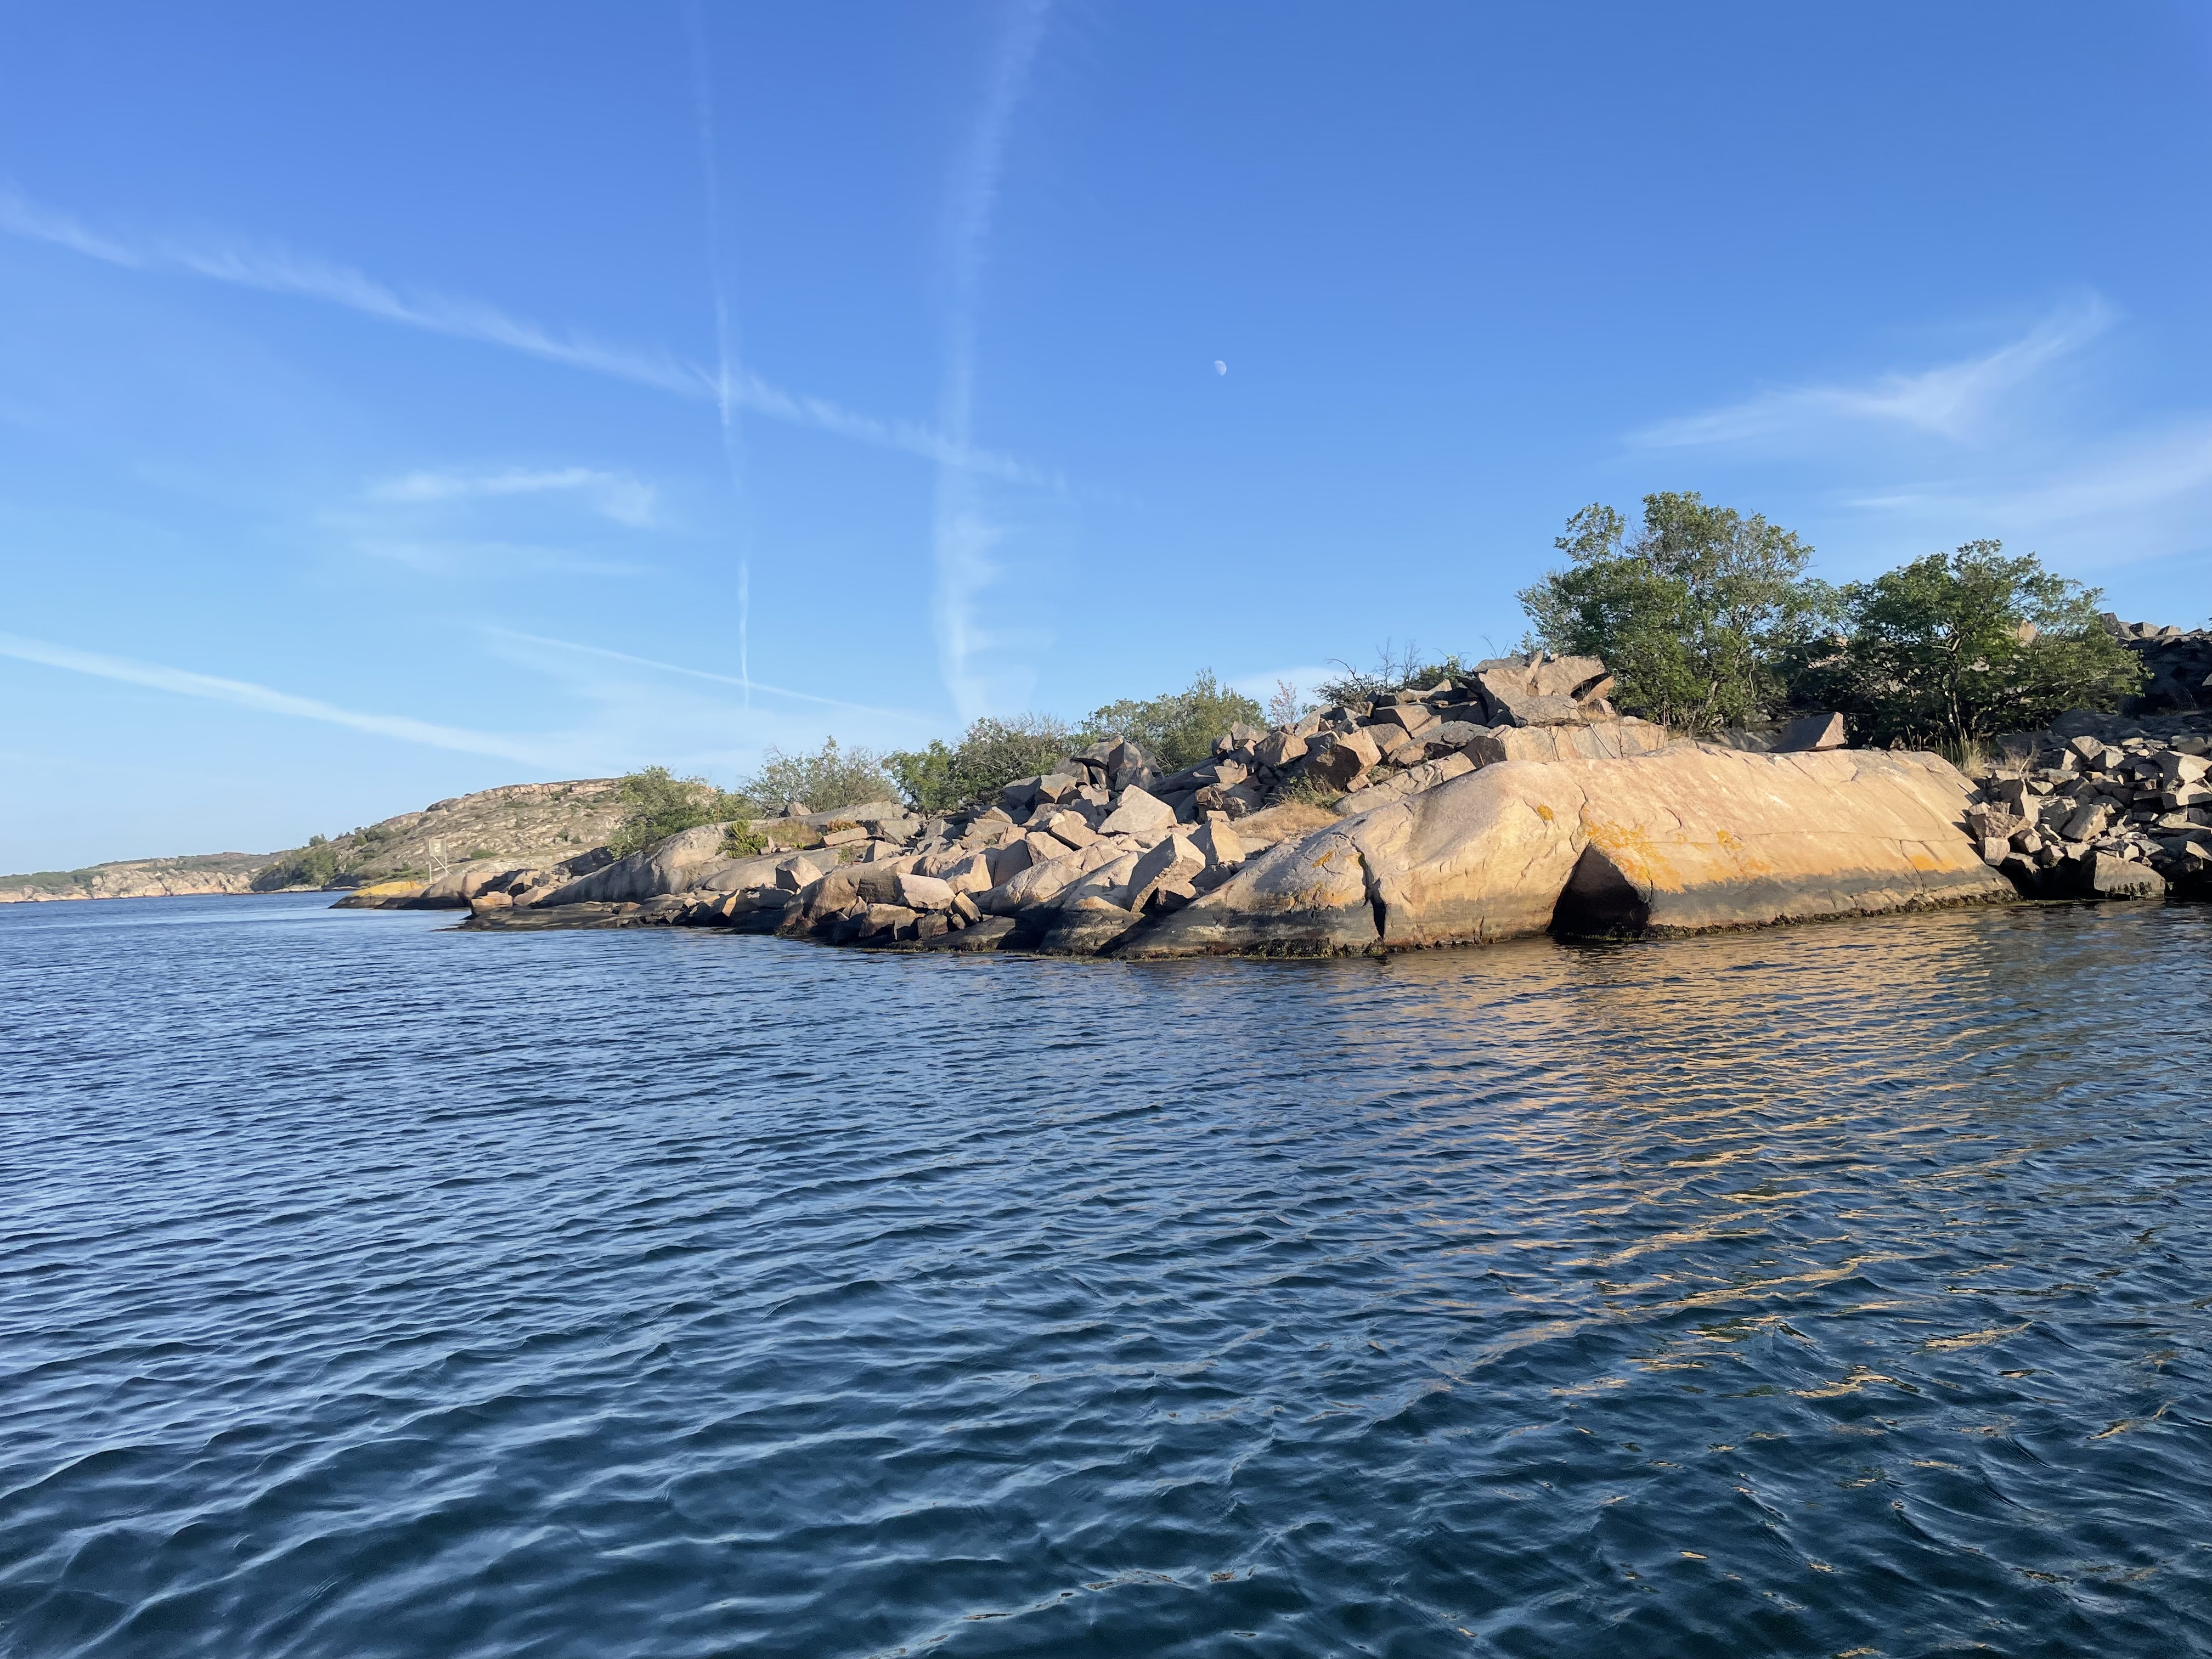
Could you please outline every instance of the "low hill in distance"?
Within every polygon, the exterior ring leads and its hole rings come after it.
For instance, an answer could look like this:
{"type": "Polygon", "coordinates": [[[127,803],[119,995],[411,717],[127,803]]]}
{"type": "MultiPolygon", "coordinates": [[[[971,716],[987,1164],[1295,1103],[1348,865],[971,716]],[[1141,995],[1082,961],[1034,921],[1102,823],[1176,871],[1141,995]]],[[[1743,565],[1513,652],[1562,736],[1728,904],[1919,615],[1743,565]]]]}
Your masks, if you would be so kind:
{"type": "Polygon", "coordinates": [[[424,878],[438,865],[493,858],[517,864],[556,863],[606,842],[623,816],[615,778],[505,786],[448,799],[302,847],[267,854],[224,853],[109,862],[80,870],[0,875],[0,902],[91,898],[161,896],[355,887],[376,881],[424,878]]]}

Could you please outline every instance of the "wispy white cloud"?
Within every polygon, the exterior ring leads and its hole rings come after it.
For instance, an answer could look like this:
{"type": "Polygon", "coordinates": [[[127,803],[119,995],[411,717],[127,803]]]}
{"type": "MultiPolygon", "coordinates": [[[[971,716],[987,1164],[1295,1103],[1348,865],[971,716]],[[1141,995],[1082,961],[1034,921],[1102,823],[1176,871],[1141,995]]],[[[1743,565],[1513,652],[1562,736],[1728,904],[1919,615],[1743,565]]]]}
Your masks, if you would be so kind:
{"type": "Polygon", "coordinates": [[[1886,426],[1956,441],[1970,441],[1981,434],[2007,398],[2052,364],[2087,345],[2108,328],[2113,315],[2104,301],[2094,297],[2045,318],[2019,338],[1985,354],[1911,373],[1891,372],[1862,383],[1804,386],[1769,392],[1729,406],[1660,422],[1631,435],[1632,444],[1655,448],[1742,444],[1832,428],[1839,424],[1886,426]]]}
{"type": "Polygon", "coordinates": [[[556,469],[511,469],[490,471],[419,471],[377,483],[367,492],[370,501],[392,504],[440,503],[477,497],[575,493],[606,519],[633,527],[649,527],[654,523],[655,488],[628,473],[573,466],[556,469]]]}
{"type": "Polygon", "coordinates": [[[60,246],[88,258],[130,269],[181,273],[270,293],[317,300],[395,324],[500,348],[681,397],[727,400],[771,419],[1024,485],[1063,489],[1060,475],[1017,458],[974,447],[966,439],[913,422],[868,416],[816,396],[792,392],[747,371],[716,372],[670,356],[601,343],[580,333],[560,334],[482,302],[421,289],[399,289],[351,268],[271,245],[212,245],[173,238],[136,239],[94,229],[65,214],[37,204],[13,186],[0,186],[0,233],[60,246]]]}
{"type": "Polygon", "coordinates": [[[2083,568],[2108,568],[2205,548],[2212,531],[2212,416],[2196,415],[2145,428],[2041,446],[2008,465],[1978,474],[1847,491],[1839,498],[1844,507],[1942,538],[1990,533],[2051,550],[2063,547],[2069,563],[2083,568]]]}
{"type": "Polygon", "coordinates": [[[368,533],[352,536],[346,544],[358,555],[428,575],[481,580],[538,574],[585,577],[635,577],[650,574],[655,567],[633,561],[593,558],[565,549],[495,539],[429,538],[368,533]]]}
{"type": "MultiPolygon", "coordinates": [[[[974,420],[976,330],[981,275],[1000,187],[1008,131],[1048,19],[1049,0],[1011,0],[981,109],[953,178],[945,224],[951,302],[939,424],[957,450],[970,447],[974,420]]],[[[963,720],[982,714],[991,699],[974,662],[978,651],[991,642],[978,626],[977,601],[995,573],[990,555],[1002,532],[989,521],[969,471],[948,465],[940,468],[932,527],[935,574],[933,615],[942,677],[963,720]]]]}
{"type": "Polygon", "coordinates": [[[544,764],[545,752],[540,745],[520,738],[417,720],[409,717],[363,713],[250,683],[89,652],[11,634],[0,634],[0,656],[94,677],[270,714],[307,720],[430,747],[501,758],[532,765],[544,764]]]}

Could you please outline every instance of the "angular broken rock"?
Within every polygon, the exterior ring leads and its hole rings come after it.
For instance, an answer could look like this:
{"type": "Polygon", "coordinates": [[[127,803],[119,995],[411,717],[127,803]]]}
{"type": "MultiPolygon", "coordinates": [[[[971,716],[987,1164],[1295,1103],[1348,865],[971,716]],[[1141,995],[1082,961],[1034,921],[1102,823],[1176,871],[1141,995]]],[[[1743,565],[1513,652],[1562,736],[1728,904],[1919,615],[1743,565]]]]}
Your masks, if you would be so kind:
{"type": "Polygon", "coordinates": [[[1138,926],[1142,919],[1133,911],[1096,897],[1089,897],[1063,908],[1036,946],[1043,954],[1095,955],[1119,941],[1138,926]]]}
{"type": "Polygon", "coordinates": [[[1967,808],[1966,817],[1970,832],[1979,837],[2008,839],[2024,826],[2022,821],[2008,808],[2000,803],[1978,803],[1967,808]]]}
{"type": "Polygon", "coordinates": [[[1304,775],[1320,787],[1339,793],[1355,787],[1371,763],[1363,761],[1357,750],[1340,740],[1310,755],[1304,775]]]}
{"type": "Polygon", "coordinates": [[[2085,841],[2092,839],[2102,832],[2111,817],[2110,808],[2100,803],[2087,803],[2075,809],[2064,821],[2059,831],[2062,839],[2071,841],[2085,841]]]}
{"type": "Polygon", "coordinates": [[[940,878],[957,895],[984,891],[996,884],[988,853],[975,852],[965,854],[939,872],[940,878]]]}
{"type": "Polygon", "coordinates": [[[2162,782],[2168,790],[2201,782],[2212,772],[2212,763],[2203,757],[2168,750],[2158,756],[2157,763],[2162,782]]]}
{"type": "Polygon", "coordinates": [[[1121,855],[1112,843],[1103,841],[1088,848],[1023,871],[975,898],[979,908],[988,913],[1009,915],[1033,905],[1050,902],[1077,879],[1121,855]]]}
{"type": "Polygon", "coordinates": [[[1181,836],[1170,836],[1138,859],[1128,879],[1126,907],[1141,911],[1154,891],[1164,887],[1188,886],[1192,878],[1206,867],[1209,860],[1191,841],[1181,836]]]}
{"type": "Polygon", "coordinates": [[[1575,724],[1606,715],[1600,705],[1613,684],[1602,662],[1595,658],[1550,658],[1535,653],[1523,658],[1498,659],[1479,665],[1474,678],[1487,701],[1506,723],[1523,727],[1575,724]]]}
{"type": "Polygon", "coordinates": [[[981,850],[992,879],[989,884],[994,886],[1010,880],[1024,871],[1040,862],[1025,838],[1006,846],[981,850]]]}
{"type": "Polygon", "coordinates": [[[1464,750],[1479,738],[1488,735],[1488,728],[1480,724],[1461,720],[1447,720],[1423,731],[1421,735],[1431,757],[1448,752],[1464,750]]]}
{"type": "Polygon", "coordinates": [[[1041,831],[1050,835],[1071,848],[1079,850],[1097,839],[1097,835],[1081,814],[1072,811],[1058,811],[1031,819],[1031,832],[1041,831]]]}
{"type": "Polygon", "coordinates": [[[1087,899],[1097,899],[1117,908],[1127,908],[1129,884],[1145,854],[1127,853],[1085,873],[1065,889],[1057,901],[1062,909],[1087,899]]]}
{"type": "Polygon", "coordinates": [[[944,879],[913,873],[901,873],[896,878],[896,888],[899,902],[915,911],[943,911],[951,908],[956,890],[944,879]]]}
{"type": "Polygon", "coordinates": [[[1631,718],[1593,722],[1578,727],[1524,728],[1507,726],[1492,727],[1462,751],[1480,765],[1489,765],[1510,760],[1607,759],[1656,750],[1667,745],[1666,729],[1661,726],[1631,718]]]}
{"type": "Polygon", "coordinates": [[[1828,713],[1806,715],[1791,720],[1777,737],[1774,752],[1816,752],[1844,748],[1848,739],[1841,714],[1828,713]]]}
{"type": "Polygon", "coordinates": [[[1124,790],[1120,803],[1099,826],[1100,832],[1108,835],[1168,828],[1176,823],[1174,809],[1138,786],[1124,790]]]}
{"type": "Polygon", "coordinates": [[[2093,854],[2083,874],[2084,896],[2104,900],[2163,897],[2167,889],[2164,878],[2144,864],[2102,852],[2093,854]]]}
{"type": "Polygon", "coordinates": [[[1261,743],[1255,751],[1255,757],[1261,764],[1279,769],[1304,757],[1309,746],[1304,735],[1291,731],[1278,731],[1261,743]]]}
{"type": "Polygon", "coordinates": [[[1188,839],[1209,867],[1233,866],[1242,862],[1245,855],[1243,846],[1236,833],[1224,823],[1208,822],[1200,827],[1188,839]]]}
{"type": "Polygon", "coordinates": [[[1358,761],[1362,769],[1381,763],[1382,750],[1376,737],[1367,729],[1357,729],[1340,735],[1334,749],[1350,751],[1358,761]]]}
{"type": "Polygon", "coordinates": [[[1389,733],[1390,739],[1383,748],[1383,759],[1396,766],[1408,766],[1419,763],[1427,757],[1425,745],[1419,738],[1388,726],[1376,726],[1373,730],[1379,733],[1389,733]]]}
{"type": "Polygon", "coordinates": [[[1392,724],[1410,735],[1418,733],[1424,728],[1438,723],[1438,717],[1425,703],[1414,702],[1398,704],[1376,710],[1370,729],[1392,724]]]}
{"type": "Polygon", "coordinates": [[[1336,805],[1340,816],[1350,817],[1435,787],[1476,769],[1474,763],[1463,754],[1454,752],[1435,761],[1419,765],[1395,777],[1347,795],[1336,805]]]}
{"type": "Polygon", "coordinates": [[[834,860],[826,866],[800,854],[784,860],[775,866],[775,883],[781,890],[796,893],[820,878],[829,867],[835,867],[834,860]]]}
{"type": "Polygon", "coordinates": [[[857,884],[852,870],[842,868],[825,872],[821,878],[799,890],[786,916],[787,926],[807,927],[845,910],[860,902],[857,884]]]}
{"type": "Polygon", "coordinates": [[[885,903],[870,903],[860,919],[860,936],[865,938],[890,934],[896,936],[902,928],[910,929],[918,916],[915,910],[900,905],[885,903]]]}

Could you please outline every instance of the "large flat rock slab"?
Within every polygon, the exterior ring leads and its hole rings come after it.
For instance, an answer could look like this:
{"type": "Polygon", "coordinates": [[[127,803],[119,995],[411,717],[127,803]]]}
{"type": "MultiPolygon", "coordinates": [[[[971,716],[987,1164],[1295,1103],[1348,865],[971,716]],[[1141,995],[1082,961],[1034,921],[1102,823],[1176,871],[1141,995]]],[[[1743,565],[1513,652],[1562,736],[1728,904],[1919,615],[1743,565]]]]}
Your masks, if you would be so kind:
{"type": "Polygon", "coordinates": [[[1656,752],[1621,758],[1502,763],[1279,846],[1225,884],[1123,944],[1123,955],[1304,954],[1486,942],[1547,932],[1597,933],[1676,933],[2010,899],[2011,884],[1982,861],[1962,816],[1972,786],[1936,756],[1881,750],[1762,755],[1680,743],[1656,752]]]}

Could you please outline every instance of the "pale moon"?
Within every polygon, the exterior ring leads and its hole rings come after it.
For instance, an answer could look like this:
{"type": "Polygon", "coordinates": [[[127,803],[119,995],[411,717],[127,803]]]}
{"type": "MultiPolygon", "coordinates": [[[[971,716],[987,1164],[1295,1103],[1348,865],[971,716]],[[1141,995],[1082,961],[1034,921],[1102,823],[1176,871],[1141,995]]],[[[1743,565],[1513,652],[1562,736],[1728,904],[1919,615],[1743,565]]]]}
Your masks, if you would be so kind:
{"type": "Polygon", "coordinates": [[[1216,360],[1213,364],[1218,375],[1225,375],[1228,370],[1225,362],[1219,360],[1216,360]]]}

